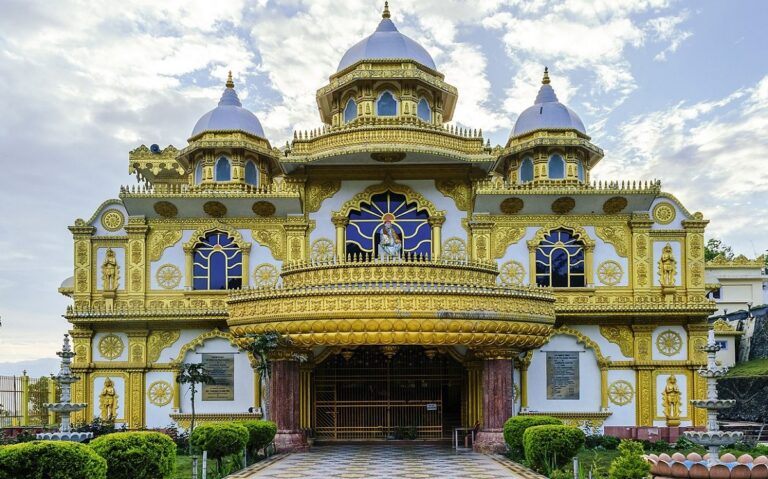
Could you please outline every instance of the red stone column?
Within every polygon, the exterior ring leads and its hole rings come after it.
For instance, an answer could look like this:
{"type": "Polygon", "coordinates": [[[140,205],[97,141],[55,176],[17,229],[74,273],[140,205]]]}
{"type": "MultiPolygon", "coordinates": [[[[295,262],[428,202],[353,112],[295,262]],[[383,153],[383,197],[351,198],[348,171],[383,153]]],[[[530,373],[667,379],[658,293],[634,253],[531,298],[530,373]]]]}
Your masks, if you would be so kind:
{"type": "Polygon", "coordinates": [[[306,451],[308,446],[304,432],[300,430],[300,365],[297,360],[279,359],[272,362],[271,367],[269,404],[271,419],[277,424],[277,433],[275,437],[275,444],[278,452],[289,452],[306,451]]]}
{"type": "Polygon", "coordinates": [[[501,358],[497,356],[483,361],[482,385],[483,389],[483,415],[482,428],[475,439],[474,448],[477,452],[490,453],[502,453],[506,451],[506,446],[503,436],[503,426],[506,421],[513,413],[513,364],[512,359],[501,358]]]}

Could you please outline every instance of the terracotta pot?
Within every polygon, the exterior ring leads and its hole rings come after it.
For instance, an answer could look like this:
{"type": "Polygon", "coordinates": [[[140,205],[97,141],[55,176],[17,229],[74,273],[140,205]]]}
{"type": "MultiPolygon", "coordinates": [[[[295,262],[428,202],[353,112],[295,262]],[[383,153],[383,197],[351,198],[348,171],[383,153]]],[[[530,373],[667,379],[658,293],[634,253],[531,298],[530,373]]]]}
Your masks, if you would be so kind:
{"type": "Polygon", "coordinates": [[[730,453],[726,453],[728,454],[725,454],[720,457],[720,461],[725,463],[736,462],[736,456],[730,453]]]}
{"type": "Polygon", "coordinates": [[[768,464],[757,464],[752,468],[751,475],[752,479],[768,479],[768,464]]]}
{"type": "Polygon", "coordinates": [[[710,479],[730,479],[730,471],[728,467],[721,464],[713,466],[710,470],[710,479]]]}
{"type": "Polygon", "coordinates": [[[731,478],[736,479],[750,479],[752,476],[750,468],[744,464],[737,464],[731,471],[731,478]]]}
{"type": "Polygon", "coordinates": [[[740,456],[739,456],[737,460],[737,462],[741,463],[742,464],[749,464],[754,462],[754,460],[752,456],[748,454],[744,454],[740,456]]]}
{"type": "Polygon", "coordinates": [[[702,459],[701,455],[695,452],[692,452],[687,455],[687,459],[692,461],[694,462],[698,462],[702,461],[702,459]]]}
{"type": "Polygon", "coordinates": [[[693,464],[689,472],[689,477],[693,479],[709,479],[710,477],[709,469],[705,465],[701,464],[693,464]]]}
{"type": "Polygon", "coordinates": [[[689,478],[689,469],[683,464],[679,462],[671,464],[671,475],[676,478],[689,478]]]}

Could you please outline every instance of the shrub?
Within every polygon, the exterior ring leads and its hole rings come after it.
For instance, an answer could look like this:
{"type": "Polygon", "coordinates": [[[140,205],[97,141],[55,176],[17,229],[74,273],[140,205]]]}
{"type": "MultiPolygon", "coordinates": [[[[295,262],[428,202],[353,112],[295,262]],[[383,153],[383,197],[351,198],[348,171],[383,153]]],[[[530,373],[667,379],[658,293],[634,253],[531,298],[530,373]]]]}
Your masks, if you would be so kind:
{"type": "Polygon", "coordinates": [[[562,425],[562,421],[556,418],[548,416],[516,416],[508,419],[504,425],[503,429],[503,433],[505,441],[509,447],[513,455],[519,457],[523,455],[523,435],[526,429],[533,426],[546,425],[562,425]]]}
{"type": "Polygon", "coordinates": [[[569,463],[583,446],[585,441],[585,433],[577,427],[561,425],[540,425],[530,427],[523,433],[523,439],[525,458],[529,465],[538,471],[548,473],[552,470],[561,468],[569,463]]]}
{"type": "Polygon", "coordinates": [[[241,453],[248,443],[250,434],[247,428],[234,422],[228,422],[224,423],[211,423],[203,424],[195,428],[190,438],[191,446],[196,450],[200,452],[207,451],[208,457],[216,459],[219,472],[221,472],[223,467],[223,463],[222,459],[226,456],[241,453]]]}
{"type": "Polygon", "coordinates": [[[109,479],[167,479],[171,477],[175,469],[176,457],[176,445],[170,437],[162,433],[141,431],[143,432],[123,432],[105,435],[91,441],[90,446],[102,457],[107,460],[109,479]]]}
{"type": "Polygon", "coordinates": [[[585,443],[585,447],[588,449],[594,449],[599,448],[607,450],[614,450],[619,446],[620,441],[617,437],[612,436],[597,434],[591,434],[586,436],[585,443]]]}
{"type": "Polygon", "coordinates": [[[260,450],[270,444],[273,440],[277,431],[277,427],[274,422],[262,420],[246,420],[238,422],[238,423],[246,428],[249,433],[247,448],[250,454],[255,454],[260,450]]]}
{"type": "Polygon", "coordinates": [[[0,479],[16,479],[20,478],[31,479],[106,479],[107,467],[107,462],[87,445],[72,442],[60,441],[33,441],[0,448],[0,479]]]}
{"type": "Polygon", "coordinates": [[[612,462],[609,472],[609,479],[644,479],[650,474],[650,464],[645,461],[642,457],[644,451],[641,443],[629,440],[622,440],[618,448],[621,454],[612,462]]]}

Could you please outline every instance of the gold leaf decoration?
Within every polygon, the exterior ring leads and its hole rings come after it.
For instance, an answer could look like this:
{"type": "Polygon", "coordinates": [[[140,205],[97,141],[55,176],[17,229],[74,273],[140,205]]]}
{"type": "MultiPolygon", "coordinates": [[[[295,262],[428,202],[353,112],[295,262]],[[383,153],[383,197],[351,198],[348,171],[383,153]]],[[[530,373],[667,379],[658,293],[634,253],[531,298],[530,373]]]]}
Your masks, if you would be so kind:
{"type": "Polygon", "coordinates": [[[505,227],[497,227],[494,232],[493,236],[494,248],[494,258],[501,258],[505,253],[509,246],[516,243],[522,239],[525,233],[525,228],[505,227]]]}
{"type": "Polygon", "coordinates": [[[435,186],[443,195],[453,199],[458,209],[464,211],[469,211],[471,207],[471,189],[468,184],[452,180],[435,180],[435,186]]]}
{"type": "Polygon", "coordinates": [[[156,230],[151,233],[148,243],[149,255],[150,261],[158,261],[162,256],[164,250],[176,244],[182,237],[182,230],[156,230]]]}
{"type": "Polygon", "coordinates": [[[605,227],[596,227],[595,231],[598,237],[607,243],[613,245],[618,255],[622,257],[627,257],[629,245],[629,233],[625,227],[603,226],[605,227]]]}
{"type": "Polygon", "coordinates": [[[610,342],[618,345],[623,355],[627,357],[633,357],[633,334],[629,326],[600,326],[600,332],[602,336],[610,342]]]}
{"type": "Polygon", "coordinates": [[[148,347],[148,360],[151,364],[159,360],[162,350],[174,344],[180,337],[180,330],[163,330],[161,331],[152,331],[148,337],[147,341],[148,347]]]}
{"type": "Polygon", "coordinates": [[[252,230],[252,238],[261,245],[269,248],[273,257],[277,260],[283,260],[285,253],[285,246],[284,231],[282,225],[271,225],[271,227],[265,227],[262,229],[256,229],[252,230]]]}
{"type": "Polygon", "coordinates": [[[324,200],[333,196],[341,187],[341,182],[338,180],[326,180],[328,181],[316,182],[311,182],[307,185],[305,199],[305,208],[306,212],[314,212],[318,211],[321,205],[324,200]]]}

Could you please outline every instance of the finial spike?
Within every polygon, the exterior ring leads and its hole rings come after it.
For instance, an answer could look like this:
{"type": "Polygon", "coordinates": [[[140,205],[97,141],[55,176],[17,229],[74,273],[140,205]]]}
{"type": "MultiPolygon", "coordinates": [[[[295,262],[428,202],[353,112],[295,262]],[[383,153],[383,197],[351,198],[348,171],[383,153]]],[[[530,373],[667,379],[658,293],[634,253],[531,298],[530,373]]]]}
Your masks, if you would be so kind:
{"type": "Polygon", "coordinates": [[[389,9],[388,1],[385,1],[384,9],[382,14],[382,18],[387,19],[388,19],[391,17],[389,9]]]}
{"type": "Polygon", "coordinates": [[[548,67],[545,67],[544,72],[543,78],[542,80],[542,84],[550,84],[550,79],[548,73],[548,67]]]}
{"type": "Polygon", "coordinates": [[[228,88],[234,88],[234,84],[232,75],[232,71],[230,70],[228,74],[228,77],[225,85],[227,89],[228,88]]]}

